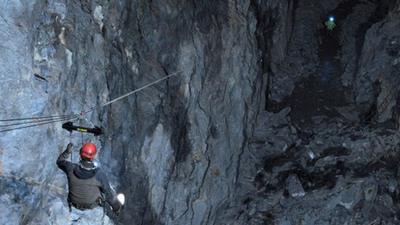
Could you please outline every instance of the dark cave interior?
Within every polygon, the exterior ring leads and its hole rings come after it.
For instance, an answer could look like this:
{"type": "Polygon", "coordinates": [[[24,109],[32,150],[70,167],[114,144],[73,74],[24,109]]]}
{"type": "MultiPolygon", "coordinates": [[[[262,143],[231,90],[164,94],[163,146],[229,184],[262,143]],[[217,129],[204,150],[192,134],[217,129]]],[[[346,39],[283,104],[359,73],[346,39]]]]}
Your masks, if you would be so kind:
{"type": "Polygon", "coordinates": [[[127,203],[118,215],[108,208],[95,216],[82,219],[82,224],[177,225],[393,225],[400,224],[400,130],[400,34],[400,0],[239,0],[222,1],[100,0],[70,1],[62,0],[0,1],[0,36],[2,52],[0,56],[1,118],[22,118],[26,116],[56,116],[30,121],[35,127],[8,130],[9,124],[1,124],[0,139],[0,224],[68,224],[70,215],[75,216],[68,208],[68,180],[55,164],[58,156],[70,142],[76,144],[70,161],[79,162],[80,147],[87,138],[99,148],[96,161],[116,191],[125,193],[127,203]],[[76,124],[103,127],[105,132],[98,136],[66,132],[59,122],[48,118],[63,120],[77,119],[76,124]],[[52,123],[39,127],[35,126],[42,121],[52,123]],[[326,23],[331,16],[335,25],[326,23]]]}

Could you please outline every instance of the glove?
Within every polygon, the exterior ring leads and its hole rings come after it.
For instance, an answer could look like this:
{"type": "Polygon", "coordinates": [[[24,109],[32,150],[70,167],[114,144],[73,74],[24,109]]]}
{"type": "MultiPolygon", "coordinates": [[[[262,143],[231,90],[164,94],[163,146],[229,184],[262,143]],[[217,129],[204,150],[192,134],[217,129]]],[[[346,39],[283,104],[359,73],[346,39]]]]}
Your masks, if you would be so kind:
{"type": "Polygon", "coordinates": [[[70,143],[67,145],[67,149],[68,153],[71,153],[72,151],[73,145],[74,144],[70,143]]]}
{"type": "Polygon", "coordinates": [[[122,207],[122,205],[118,202],[114,202],[112,206],[114,212],[116,212],[120,211],[120,210],[122,207]]]}
{"type": "Polygon", "coordinates": [[[115,197],[112,203],[111,207],[114,213],[118,216],[120,213],[123,206],[115,197]]]}
{"type": "Polygon", "coordinates": [[[119,216],[121,212],[121,209],[116,210],[114,209],[113,211],[116,216],[119,216]]]}

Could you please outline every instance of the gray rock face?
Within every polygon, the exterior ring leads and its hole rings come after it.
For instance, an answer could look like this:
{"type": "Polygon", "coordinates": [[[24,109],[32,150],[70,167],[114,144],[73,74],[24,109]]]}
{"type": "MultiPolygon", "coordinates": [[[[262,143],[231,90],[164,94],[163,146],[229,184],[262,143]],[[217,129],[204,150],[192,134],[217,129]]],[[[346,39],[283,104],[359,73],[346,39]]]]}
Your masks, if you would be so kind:
{"type": "Polygon", "coordinates": [[[287,178],[286,185],[290,196],[295,197],[303,197],[305,194],[304,190],[301,183],[296,175],[291,175],[287,178]]]}
{"type": "Polygon", "coordinates": [[[398,116],[398,112],[399,94],[397,89],[399,82],[398,74],[399,70],[397,63],[399,55],[397,44],[400,40],[396,33],[392,31],[399,27],[398,13],[392,12],[388,18],[372,26],[365,36],[365,43],[362,52],[359,65],[366,65],[362,66],[355,77],[355,92],[356,102],[360,109],[364,110],[364,113],[369,114],[372,119],[383,122],[398,116]]]}
{"type": "MultiPolygon", "coordinates": [[[[65,176],[55,166],[56,158],[69,141],[75,143],[77,151],[82,140],[89,139],[100,147],[98,160],[114,187],[127,195],[127,204],[118,217],[107,210],[106,224],[224,225],[229,224],[239,225],[276,224],[282,225],[339,224],[399,224],[398,158],[399,133],[395,128],[400,114],[397,84],[400,61],[400,39],[395,31],[399,29],[400,2],[310,0],[224,1],[165,1],[125,0],[111,1],[20,0],[16,1],[0,1],[0,36],[2,52],[0,56],[1,118],[75,114],[106,102],[169,74],[179,71],[179,75],[105,107],[97,107],[77,122],[85,126],[100,125],[105,128],[105,134],[99,138],[63,131],[60,123],[0,133],[0,224],[68,224],[71,218],[66,201],[67,189],[65,176]],[[337,15],[337,28],[329,33],[322,24],[329,14],[337,15]]],[[[83,223],[98,224],[89,217],[83,223]]],[[[78,150],[72,160],[78,161],[78,150]]]]}

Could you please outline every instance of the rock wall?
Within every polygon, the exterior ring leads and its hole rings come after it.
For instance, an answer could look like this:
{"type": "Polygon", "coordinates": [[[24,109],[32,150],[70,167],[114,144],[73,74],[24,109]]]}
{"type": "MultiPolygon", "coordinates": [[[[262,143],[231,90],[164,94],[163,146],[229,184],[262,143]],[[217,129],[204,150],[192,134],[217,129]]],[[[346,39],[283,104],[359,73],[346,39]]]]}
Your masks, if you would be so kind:
{"type": "Polygon", "coordinates": [[[396,87],[399,85],[399,68],[398,64],[399,60],[399,38],[395,31],[400,27],[398,6],[394,4],[393,9],[385,19],[373,25],[366,33],[359,63],[359,70],[354,79],[355,87],[355,100],[358,106],[368,119],[380,122],[384,122],[393,119],[398,122],[397,118],[399,113],[398,104],[400,103],[399,94],[396,87]]]}
{"type": "MultiPolygon", "coordinates": [[[[157,78],[176,71],[183,71],[179,76],[157,86],[152,90],[144,91],[129,100],[111,107],[109,127],[123,129],[122,135],[113,135],[110,145],[119,150],[115,158],[122,164],[121,171],[122,177],[130,177],[121,184],[130,196],[125,210],[130,212],[123,215],[121,221],[134,221],[138,224],[210,224],[222,221],[217,218],[233,197],[237,189],[241,154],[245,149],[247,123],[253,113],[248,106],[253,104],[253,89],[257,83],[255,38],[251,35],[255,29],[255,19],[249,2],[208,2],[188,1],[182,4],[171,2],[156,2],[138,1],[125,4],[127,18],[122,30],[121,52],[126,59],[122,65],[123,73],[132,80],[133,85],[127,86],[126,90],[140,86],[157,78]],[[123,114],[132,120],[130,125],[119,119],[123,114]]],[[[117,95],[122,92],[114,91],[110,95],[117,95]]]]}
{"type": "MultiPolygon", "coordinates": [[[[3,1],[1,10],[2,20],[2,43],[4,50],[1,57],[2,71],[2,119],[28,117],[69,115],[74,114],[106,100],[108,96],[108,91],[105,74],[106,48],[105,41],[101,34],[101,29],[95,19],[97,17],[87,8],[98,6],[94,2],[88,5],[82,2],[49,1],[3,1]]],[[[81,135],[75,134],[71,135],[61,128],[61,122],[36,127],[6,132],[2,132],[0,137],[2,152],[1,175],[2,191],[1,204],[2,219],[1,224],[67,224],[69,219],[68,207],[66,201],[67,188],[65,176],[56,168],[55,161],[58,155],[65,147],[68,142],[75,142],[77,150],[82,141],[81,135]]],[[[99,124],[102,119],[98,111],[86,116],[92,123],[99,124]]],[[[77,151],[74,152],[74,162],[78,160],[77,151]]],[[[100,144],[100,140],[92,139],[93,142],[100,144]]],[[[2,130],[9,128],[2,124],[2,130]]],[[[83,125],[88,125],[86,121],[82,121],[83,125]]]]}
{"type": "MultiPolygon", "coordinates": [[[[364,224],[376,221],[386,224],[396,224],[398,208],[396,153],[398,134],[391,126],[367,127],[364,123],[398,121],[397,67],[399,61],[396,31],[399,27],[399,1],[322,1],[304,0],[172,1],[118,0],[68,1],[64,0],[36,1],[2,1],[0,12],[2,53],[0,57],[2,82],[1,114],[3,119],[30,116],[74,114],[98,105],[167,75],[177,72],[176,76],[122,100],[84,115],[79,122],[85,125],[102,125],[106,133],[99,138],[67,132],[61,129],[61,123],[49,124],[40,127],[0,133],[1,175],[0,215],[14,224],[67,224],[69,214],[66,202],[66,178],[55,166],[55,159],[68,142],[73,142],[78,150],[82,140],[90,139],[101,148],[98,160],[115,188],[127,194],[127,204],[119,217],[107,212],[115,224],[164,224],[168,225],[243,224],[341,224],[345,223],[364,224]],[[338,28],[329,34],[323,27],[324,18],[333,12],[338,15],[338,28]]],[[[78,161],[77,150],[73,160],[78,161]]]]}

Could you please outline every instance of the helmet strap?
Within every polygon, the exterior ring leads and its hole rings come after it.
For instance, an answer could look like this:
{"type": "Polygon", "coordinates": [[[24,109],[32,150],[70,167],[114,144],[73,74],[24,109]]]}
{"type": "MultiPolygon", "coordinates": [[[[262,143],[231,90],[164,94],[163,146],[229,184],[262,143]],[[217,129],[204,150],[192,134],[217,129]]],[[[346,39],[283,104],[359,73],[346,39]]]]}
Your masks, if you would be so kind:
{"type": "Polygon", "coordinates": [[[79,165],[82,169],[89,170],[95,170],[96,168],[95,164],[91,161],[85,161],[81,159],[79,163],[79,165]],[[90,167],[86,167],[84,164],[87,163],[93,165],[90,167]]]}

